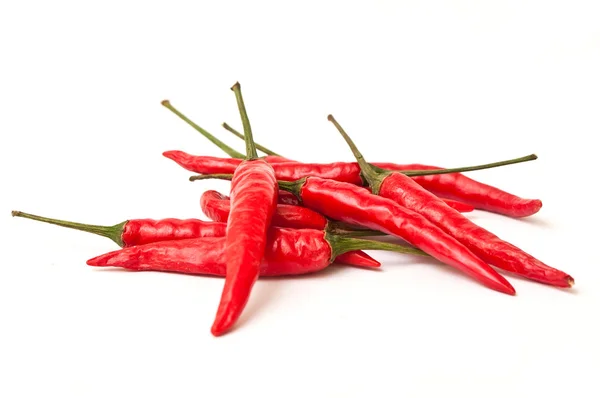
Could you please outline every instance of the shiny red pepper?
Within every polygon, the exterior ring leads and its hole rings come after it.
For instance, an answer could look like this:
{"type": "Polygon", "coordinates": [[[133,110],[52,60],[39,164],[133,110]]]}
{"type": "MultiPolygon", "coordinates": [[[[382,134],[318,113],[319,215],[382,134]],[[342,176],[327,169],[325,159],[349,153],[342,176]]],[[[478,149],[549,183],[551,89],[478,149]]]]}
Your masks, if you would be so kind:
{"type": "Polygon", "coordinates": [[[83,231],[109,238],[122,247],[127,247],[169,240],[175,240],[208,237],[218,237],[225,236],[226,230],[226,223],[208,222],[196,219],[187,219],[183,220],[170,218],[160,220],[146,219],[133,219],[111,226],[104,226],[85,224],[43,217],[18,211],[13,211],[12,216],[21,217],[83,231]]]}
{"type": "MultiPolygon", "coordinates": [[[[306,177],[300,180],[292,182],[279,181],[280,188],[294,193],[304,205],[332,219],[362,226],[399,237],[435,258],[464,272],[489,287],[504,293],[514,295],[515,291],[508,281],[476,256],[458,241],[420,215],[399,205],[394,201],[371,194],[368,190],[351,184],[314,177],[306,177]]],[[[213,178],[231,179],[231,175],[205,175],[191,177],[190,180],[213,178]]]]}
{"type": "MultiPolygon", "coordinates": [[[[358,236],[378,235],[377,231],[371,231],[335,221],[328,220],[326,217],[314,211],[304,207],[278,204],[272,219],[271,226],[300,229],[312,229],[327,230],[331,232],[336,232],[341,231],[347,236],[349,235],[358,236]]],[[[219,222],[227,222],[230,211],[230,201],[228,197],[214,190],[207,190],[201,196],[200,201],[200,205],[203,212],[209,219],[219,222]]]]}
{"type": "Polygon", "coordinates": [[[211,329],[212,335],[219,336],[227,332],[239,318],[248,301],[253,286],[259,275],[261,262],[265,253],[266,237],[277,202],[278,187],[273,168],[264,159],[258,159],[250,125],[246,112],[239,83],[237,83],[231,88],[235,93],[244,128],[247,158],[235,169],[231,184],[231,209],[227,225],[225,258],[227,266],[225,282],[216,316],[211,329]]]}
{"type": "Polygon", "coordinates": [[[373,193],[392,200],[401,205],[420,214],[455,238],[483,260],[492,265],[536,281],[560,287],[570,287],[575,282],[571,276],[561,271],[546,265],[539,260],[474,223],[447,205],[432,193],[426,190],[411,178],[399,172],[382,169],[366,162],[363,156],[346,132],[330,114],[328,119],[333,123],[349,145],[361,168],[362,175],[368,183],[373,193]]]}
{"type": "MultiPolygon", "coordinates": [[[[211,237],[224,237],[226,233],[226,222],[210,222],[194,219],[188,219],[184,220],[171,218],[159,220],[147,219],[133,219],[111,226],[104,226],[85,224],[43,217],[18,211],[13,211],[12,215],[91,233],[109,238],[121,247],[128,247],[153,243],[162,241],[177,240],[211,237]]],[[[335,259],[335,263],[364,267],[380,267],[379,262],[360,250],[346,252],[340,255],[335,259]]]]}
{"type": "MultiPolygon", "coordinates": [[[[385,250],[408,254],[425,255],[421,250],[394,244],[339,236],[316,230],[302,229],[271,228],[267,236],[265,253],[259,267],[260,276],[274,276],[297,275],[319,271],[331,264],[337,258],[360,249],[369,250],[385,250]]],[[[226,275],[226,237],[215,237],[174,241],[167,241],[122,249],[98,256],[87,261],[88,266],[114,266],[141,271],[159,271],[222,276],[226,275]]]]}
{"type": "MultiPolygon", "coordinates": [[[[514,217],[524,217],[532,215],[538,212],[542,206],[542,202],[538,199],[524,199],[489,185],[477,181],[458,173],[423,176],[413,176],[412,178],[423,187],[441,198],[458,200],[460,203],[445,202],[458,211],[465,212],[472,211],[460,205],[466,204],[479,209],[514,217]]],[[[393,163],[373,163],[374,165],[386,169],[399,171],[422,170],[442,170],[440,167],[418,164],[401,165],[393,163]]],[[[271,155],[277,155],[273,162],[282,162],[281,158],[290,161],[260,144],[256,144],[258,150],[271,155]]],[[[224,123],[223,127],[237,137],[243,139],[244,136],[224,123]]]]}
{"type": "MultiPolygon", "coordinates": [[[[451,173],[447,174],[418,176],[412,177],[418,184],[437,196],[443,198],[451,199],[471,205],[475,208],[517,218],[530,216],[538,212],[542,206],[542,201],[538,199],[530,199],[522,198],[492,186],[479,182],[459,173],[451,173]]],[[[399,171],[422,170],[442,170],[440,167],[417,164],[400,165],[392,163],[373,163],[373,165],[390,170],[399,171]]]]}
{"type": "MultiPolygon", "coordinates": [[[[515,217],[522,217],[532,215],[541,208],[541,201],[536,199],[523,199],[485,184],[480,183],[455,171],[457,170],[472,169],[472,170],[490,167],[490,165],[484,165],[471,168],[449,169],[440,169],[432,167],[416,170],[417,165],[396,165],[389,163],[373,163],[377,165],[383,165],[408,175],[428,189],[441,196],[447,196],[478,208],[515,217]],[[439,173],[430,175],[425,173],[439,173]]],[[[272,165],[278,180],[283,181],[294,181],[307,176],[312,176],[360,185],[365,184],[360,174],[360,166],[356,163],[337,162],[326,164],[286,163],[276,163],[272,165]]],[[[162,154],[187,170],[203,174],[232,174],[240,163],[239,159],[231,159],[202,156],[193,156],[181,151],[167,151],[162,154]]],[[[493,166],[515,163],[536,159],[534,155],[503,162],[494,163],[493,166]]]]}

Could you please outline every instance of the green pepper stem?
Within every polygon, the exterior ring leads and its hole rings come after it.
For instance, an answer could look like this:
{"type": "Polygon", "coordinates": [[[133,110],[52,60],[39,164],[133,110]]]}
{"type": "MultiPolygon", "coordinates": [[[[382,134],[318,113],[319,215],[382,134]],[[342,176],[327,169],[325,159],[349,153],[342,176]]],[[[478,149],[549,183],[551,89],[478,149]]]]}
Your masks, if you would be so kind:
{"type": "Polygon", "coordinates": [[[241,153],[230,147],[215,137],[210,133],[192,121],[183,114],[173,106],[171,104],[169,100],[165,100],[160,103],[200,133],[210,141],[218,147],[228,155],[233,158],[243,159],[245,156],[241,153]]]}
{"type": "Polygon", "coordinates": [[[486,169],[504,166],[514,164],[530,161],[536,160],[538,158],[536,154],[531,154],[526,156],[508,160],[485,164],[480,165],[456,168],[452,168],[435,170],[423,170],[401,171],[404,174],[411,177],[416,176],[421,176],[443,174],[455,173],[473,171],[486,169]]]}
{"type": "Polygon", "coordinates": [[[201,175],[196,175],[189,177],[189,180],[192,181],[202,180],[213,179],[227,180],[231,180],[233,176],[233,174],[203,174],[201,175]]]}
{"type": "Polygon", "coordinates": [[[122,236],[125,225],[127,221],[111,226],[104,226],[85,224],[61,220],[43,217],[18,211],[12,211],[12,216],[26,218],[33,220],[52,224],[64,227],[78,230],[106,237],[112,240],[122,248],[124,244],[122,240],[122,236]]]}
{"type": "Polygon", "coordinates": [[[390,174],[390,171],[385,170],[369,163],[365,160],[362,154],[349,136],[333,116],[331,114],[327,117],[330,122],[332,122],[344,139],[351,150],[361,169],[361,174],[371,188],[374,195],[377,195],[382,182],[386,176],[390,174]]]}
{"type": "Polygon", "coordinates": [[[258,158],[258,156],[253,138],[252,131],[248,116],[246,110],[241,90],[241,86],[239,82],[237,82],[230,88],[235,94],[239,112],[240,114],[244,131],[244,136],[246,147],[246,160],[253,160],[258,158]]]}
{"type": "Polygon", "coordinates": [[[357,237],[364,236],[377,236],[386,235],[382,232],[373,230],[367,228],[354,225],[338,221],[332,220],[327,221],[326,231],[333,234],[338,235],[357,237]]]}
{"type": "MultiPolygon", "coordinates": [[[[222,127],[231,133],[235,136],[243,140],[244,140],[244,135],[239,132],[226,123],[222,123],[222,127]]],[[[283,156],[255,142],[255,145],[257,149],[264,153],[268,155],[274,156],[278,156],[283,157],[283,156]]]]}
{"type": "Polygon", "coordinates": [[[407,254],[411,254],[423,256],[429,256],[426,253],[418,249],[401,245],[383,242],[352,238],[329,233],[325,233],[325,238],[329,243],[332,249],[332,261],[338,256],[349,251],[360,250],[379,250],[390,251],[407,254]]]}

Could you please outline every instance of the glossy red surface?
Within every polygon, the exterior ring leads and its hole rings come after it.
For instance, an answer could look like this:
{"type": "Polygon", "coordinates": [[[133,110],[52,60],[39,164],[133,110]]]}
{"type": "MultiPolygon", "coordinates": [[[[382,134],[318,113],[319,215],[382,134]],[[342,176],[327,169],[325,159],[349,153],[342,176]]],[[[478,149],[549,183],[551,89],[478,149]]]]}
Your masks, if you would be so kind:
{"type": "Polygon", "coordinates": [[[142,245],[155,242],[167,240],[175,240],[206,237],[225,236],[226,228],[226,224],[222,223],[210,222],[203,221],[196,219],[185,219],[185,220],[169,218],[160,220],[144,219],[138,219],[130,220],[125,224],[121,238],[125,247],[137,245],[142,245]]]}
{"type": "MultiPolygon", "coordinates": [[[[226,237],[218,237],[158,242],[146,245],[126,248],[108,253],[88,260],[87,264],[94,266],[115,266],[140,271],[161,271],[205,275],[225,276],[226,268],[225,253],[226,237]]],[[[311,230],[271,229],[267,237],[265,254],[260,264],[259,271],[261,276],[279,276],[304,274],[318,271],[328,267],[331,255],[331,248],[325,239],[322,231],[311,230]]]]}
{"type": "MultiPolygon", "coordinates": [[[[540,199],[527,199],[519,197],[492,186],[479,182],[459,173],[446,174],[411,177],[421,186],[438,196],[456,200],[474,206],[475,208],[497,213],[513,217],[526,217],[536,213],[543,207],[540,199]]],[[[380,167],[392,170],[433,170],[440,169],[439,167],[417,164],[400,165],[391,163],[373,163],[380,167]]]]}
{"type": "MultiPolygon", "coordinates": [[[[306,228],[323,230],[327,225],[327,221],[325,217],[314,211],[304,207],[278,204],[272,218],[271,226],[301,229],[306,228]]],[[[227,222],[230,209],[230,201],[228,197],[216,191],[209,190],[204,192],[201,196],[200,202],[202,210],[207,217],[214,221],[223,222],[227,222]]]]}
{"type": "Polygon", "coordinates": [[[398,173],[393,173],[385,178],[380,187],[379,195],[393,200],[397,203],[420,214],[455,238],[480,258],[490,264],[497,267],[543,283],[561,287],[570,287],[574,279],[567,274],[547,265],[515,246],[501,239],[492,233],[474,223],[447,205],[433,194],[423,188],[410,178],[398,173]]]}
{"type": "Polygon", "coordinates": [[[333,219],[364,226],[373,229],[385,232],[403,239],[437,259],[464,272],[493,289],[509,294],[514,294],[514,288],[500,275],[489,266],[478,258],[463,245],[420,215],[399,205],[392,200],[371,194],[364,189],[353,185],[319,178],[312,177],[307,179],[301,190],[301,195],[304,205],[333,219]]]}
{"type": "Polygon", "coordinates": [[[242,312],[249,298],[253,286],[259,275],[260,264],[265,252],[266,237],[277,202],[278,185],[271,165],[260,159],[242,162],[235,170],[231,184],[231,204],[226,233],[226,279],[217,313],[211,331],[215,335],[221,335],[231,328],[242,312]]]}
{"type": "MultiPolygon", "coordinates": [[[[521,198],[495,187],[479,182],[459,173],[411,177],[420,185],[438,196],[459,201],[477,208],[513,217],[524,217],[532,215],[538,212],[542,206],[541,200],[521,198]]],[[[273,164],[277,179],[284,181],[292,181],[309,176],[324,178],[359,185],[363,184],[360,174],[360,169],[357,163],[342,162],[323,164],[310,164],[289,162],[273,164]]],[[[179,151],[168,151],[163,154],[188,170],[203,174],[232,174],[239,163],[240,159],[219,158],[203,156],[195,156],[179,151]]],[[[372,163],[380,167],[392,170],[436,170],[440,167],[417,164],[372,163]]]]}

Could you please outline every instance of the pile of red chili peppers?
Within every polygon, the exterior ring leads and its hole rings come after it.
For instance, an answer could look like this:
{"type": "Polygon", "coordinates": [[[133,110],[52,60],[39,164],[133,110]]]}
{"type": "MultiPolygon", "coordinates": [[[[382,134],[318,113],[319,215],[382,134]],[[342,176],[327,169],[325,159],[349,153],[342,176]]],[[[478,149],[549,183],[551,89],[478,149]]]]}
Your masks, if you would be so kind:
{"type": "Polygon", "coordinates": [[[383,250],[419,256],[430,256],[465,273],[485,286],[513,296],[516,290],[496,269],[556,287],[570,288],[575,280],[563,271],[553,268],[473,222],[463,214],[478,209],[515,217],[528,217],[539,211],[542,205],[540,200],[522,198],[464,176],[462,172],[502,166],[537,159],[535,155],[483,165],[449,169],[419,164],[369,163],[333,115],[328,116],[351,150],[357,161],[322,164],[305,163],[284,157],[254,142],[239,83],[232,86],[243,126],[243,135],[224,123],[225,129],[245,140],[246,154],[239,153],[190,120],[167,101],[161,103],[224,151],[230,158],[195,156],[179,151],[166,151],[163,155],[188,170],[200,174],[190,177],[191,181],[215,178],[232,180],[229,195],[207,190],[200,196],[200,208],[209,221],[194,219],[133,219],[111,226],[91,225],[53,219],[16,211],[12,215],[81,230],[110,238],[122,248],[90,259],[86,264],[98,267],[111,266],[140,271],[159,271],[224,276],[225,282],[211,330],[213,335],[219,336],[232,329],[250,298],[254,284],[259,277],[307,274],[319,271],[334,263],[363,267],[380,267],[379,263],[362,250],[383,250]],[[373,238],[386,234],[400,239],[395,243],[386,243],[373,238]],[[257,148],[268,155],[258,157],[257,148]]]}

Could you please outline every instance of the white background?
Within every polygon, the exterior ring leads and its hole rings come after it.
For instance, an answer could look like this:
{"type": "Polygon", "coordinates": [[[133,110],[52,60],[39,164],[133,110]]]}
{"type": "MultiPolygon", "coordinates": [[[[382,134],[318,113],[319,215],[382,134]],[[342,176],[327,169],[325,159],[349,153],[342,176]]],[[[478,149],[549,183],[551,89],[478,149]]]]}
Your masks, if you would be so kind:
{"type": "Polygon", "coordinates": [[[0,397],[265,396],[340,397],[358,396],[449,397],[551,396],[598,397],[599,359],[598,157],[595,140],[600,128],[600,10],[597,1],[381,1],[349,2],[86,1],[5,1],[0,8],[0,128],[2,265],[0,269],[0,397]],[[510,277],[519,294],[513,298],[489,290],[455,272],[407,256],[374,253],[385,265],[380,272],[336,266],[315,276],[259,281],[237,330],[219,339],[209,333],[222,286],[222,279],[155,273],[137,273],[93,269],[85,265],[86,259],[116,248],[109,240],[9,216],[12,209],[74,220],[110,225],[131,218],[200,217],[198,198],[203,189],[229,190],[226,182],[188,183],[188,173],[160,155],[164,150],[179,149],[198,154],[221,156],[221,152],[159,104],[166,97],[182,111],[241,151],[244,145],[219,127],[223,120],[240,127],[234,96],[229,87],[240,80],[257,141],[293,158],[309,161],[352,160],[351,154],[325,115],[333,112],[370,160],[455,166],[480,163],[537,153],[539,161],[483,172],[472,176],[525,197],[540,197],[545,207],[532,218],[521,221],[477,211],[469,218],[576,278],[576,288],[565,291],[510,277]]]}

